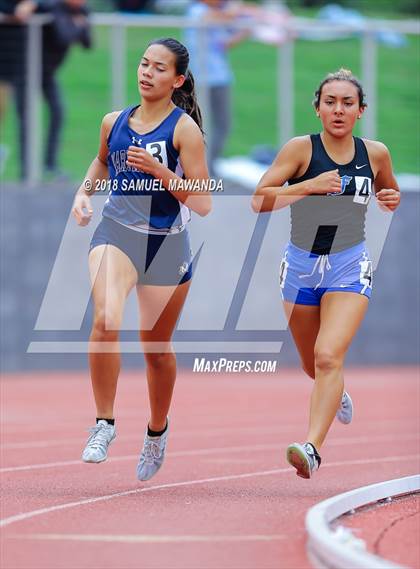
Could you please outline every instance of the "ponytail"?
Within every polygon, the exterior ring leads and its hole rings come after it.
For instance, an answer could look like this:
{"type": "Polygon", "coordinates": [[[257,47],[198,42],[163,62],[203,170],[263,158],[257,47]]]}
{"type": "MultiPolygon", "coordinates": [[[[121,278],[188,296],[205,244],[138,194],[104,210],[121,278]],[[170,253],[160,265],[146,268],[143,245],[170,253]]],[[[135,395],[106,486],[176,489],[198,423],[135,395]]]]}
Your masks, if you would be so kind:
{"type": "Polygon", "coordinates": [[[183,109],[186,113],[192,117],[199,127],[202,133],[204,134],[202,116],[200,108],[197,101],[194,77],[190,70],[187,70],[184,83],[180,88],[174,90],[172,97],[172,101],[179,107],[183,109]]]}
{"type": "Polygon", "coordinates": [[[203,124],[201,111],[198,104],[196,96],[194,79],[192,73],[188,70],[189,60],[189,53],[187,49],[182,43],[175,39],[171,38],[160,38],[150,42],[148,46],[155,45],[162,45],[172,52],[176,57],[175,65],[177,74],[186,76],[183,85],[179,88],[174,90],[172,97],[173,103],[183,109],[186,113],[190,115],[197,124],[204,135],[203,124]]]}

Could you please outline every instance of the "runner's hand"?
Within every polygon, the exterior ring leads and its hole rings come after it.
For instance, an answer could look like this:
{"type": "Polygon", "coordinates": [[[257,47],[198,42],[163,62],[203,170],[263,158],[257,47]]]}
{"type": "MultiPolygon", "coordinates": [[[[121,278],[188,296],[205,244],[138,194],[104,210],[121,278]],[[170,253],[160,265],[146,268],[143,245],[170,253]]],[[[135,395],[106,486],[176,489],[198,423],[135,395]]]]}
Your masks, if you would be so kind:
{"type": "Polygon", "coordinates": [[[329,171],[323,173],[309,181],[311,193],[314,194],[321,194],[319,195],[330,193],[341,193],[341,180],[338,169],[329,171]]]}
{"type": "Polygon", "coordinates": [[[398,206],[400,202],[400,192],[396,190],[391,188],[392,189],[383,189],[376,193],[376,197],[379,207],[385,211],[394,211],[398,206]]]}
{"type": "Polygon", "coordinates": [[[135,168],[140,171],[148,174],[155,175],[159,166],[160,162],[152,156],[149,152],[142,148],[135,146],[129,146],[127,153],[127,165],[135,168]]]}
{"type": "Polygon", "coordinates": [[[79,226],[86,226],[90,222],[93,212],[90,198],[86,195],[78,194],[75,198],[73,205],[72,212],[79,226]]]}

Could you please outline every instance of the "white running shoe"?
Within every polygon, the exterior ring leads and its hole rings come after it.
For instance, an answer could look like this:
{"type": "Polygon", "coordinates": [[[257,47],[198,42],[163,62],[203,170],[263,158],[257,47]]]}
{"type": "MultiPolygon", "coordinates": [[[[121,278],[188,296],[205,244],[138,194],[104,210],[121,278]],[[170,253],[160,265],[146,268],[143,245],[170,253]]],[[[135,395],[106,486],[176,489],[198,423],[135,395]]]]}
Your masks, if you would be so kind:
{"type": "Polygon", "coordinates": [[[348,424],[352,421],[353,415],[353,403],[351,398],[348,393],[344,390],[343,394],[340,407],[337,412],[336,416],[339,421],[344,424],[348,424]]]}
{"type": "Polygon", "coordinates": [[[305,443],[302,445],[298,443],[293,443],[287,447],[287,461],[297,470],[296,474],[301,477],[306,479],[310,479],[313,473],[320,467],[321,461],[321,457],[311,443],[305,443]]]}
{"type": "Polygon", "coordinates": [[[89,429],[90,433],[87,443],[82,455],[82,461],[90,463],[99,463],[106,460],[108,448],[110,444],[114,439],[116,435],[116,427],[101,419],[95,426],[89,429]]]}
{"type": "Polygon", "coordinates": [[[166,431],[161,436],[155,437],[150,437],[147,433],[147,428],[145,434],[143,447],[137,467],[137,478],[141,481],[146,481],[152,478],[158,471],[163,464],[165,453],[169,428],[169,419],[168,419],[166,431]]]}

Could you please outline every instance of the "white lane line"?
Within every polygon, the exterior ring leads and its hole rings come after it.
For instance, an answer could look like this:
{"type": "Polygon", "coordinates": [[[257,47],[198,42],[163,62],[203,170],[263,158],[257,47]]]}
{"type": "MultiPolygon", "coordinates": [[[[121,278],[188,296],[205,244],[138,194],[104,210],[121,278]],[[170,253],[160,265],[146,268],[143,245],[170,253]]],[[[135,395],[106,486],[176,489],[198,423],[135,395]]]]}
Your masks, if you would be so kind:
{"type": "MultiPolygon", "coordinates": [[[[253,445],[226,447],[218,447],[206,449],[169,452],[165,453],[167,457],[173,457],[196,456],[214,454],[222,452],[241,452],[249,450],[254,451],[259,451],[270,450],[279,448],[279,444],[268,444],[266,445],[253,445]]],[[[84,465],[81,459],[78,460],[57,462],[32,465],[28,465],[15,467],[6,467],[0,469],[0,473],[33,470],[40,469],[63,466],[84,465]]],[[[110,458],[107,459],[107,462],[117,462],[136,459],[138,458],[139,454],[134,454],[110,458]]]]}
{"type": "MultiPolygon", "coordinates": [[[[1,451],[8,450],[32,448],[47,448],[53,446],[61,446],[75,444],[80,445],[82,437],[77,438],[67,438],[21,442],[1,443],[1,451]]],[[[248,433],[257,435],[261,433],[277,434],[293,432],[296,432],[296,425],[279,425],[274,427],[248,426],[229,428],[229,433],[248,433]]],[[[171,435],[171,439],[186,438],[190,439],[205,436],[212,436],[220,434],[225,435],[227,428],[215,428],[208,429],[193,429],[189,431],[178,431],[171,435]]],[[[382,421],[380,427],[392,430],[402,425],[407,428],[406,421],[382,421]]],[[[138,441],[142,442],[144,434],[140,434],[118,435],[118,441],[138,441]]],[[[378,428],[378,422],[366,422],[359,425],[365,430],[374,429],[378,428]]],[[[3,431],[7,428],[3,425],[3,431]]]]}
{"type": "MultiPolygon", "coordinates": [[[[178,451],[174,452],[168,452],[167,456],[171,457],[200,456],[222,452],[262,451],[269,450],[281,449],[287,442],[279,440],[275,443],[262,445],[252,445],[225,447],[215,447],[207,449],[178,451]]],[[[348,438],[333,438],[326,442],[325,446],[342,446],[347,445],[372,443],[393,442],[415,440],[420,439],[420,433],[408,433],[406,434],[400,434],[396,436],[391,434],[387,435],[380,435],[376,437],[367,436],[348,438]]],[[[72,460],[70,461],[61,461],[29,465],[15,466],[0,468],[0,473],[29,471],[66,466],[74,466],[83,464],[82,460],[72,460]]],[[[106,462],[117,462],[137,459],[139,454],[132,454],[108,458],[106,462]]]]}
{"type": "Polygon", "coordinates": [[[251,465],[255,464],[255,457],[251,457],[247,459],[235,458],[228,456],[224,458],[219,458],[215,457],[211,458],[206,458],[201,461],[204,463],[213,464],[234,464],[251,465]]]}
{"type": "Polygon", "coordinates": [[[7,536],[7,538],[18,539],[29,539],[42,540],[61,541],[68,540],[72,541],[93,542],[144,543],[168,543],[219,542],[238,542],[261,541],[277,541],[286,539],[290,536],[276,534],[272,535],[254,534],[256,535],[152,535],[132,534],[122,535],[80,534],[54,534],[15,534],[7,536]]]}
{"type": "MultiPolygon", "coordinates": [[[[1,445],[2,450],[8,450],[30,448],[47,448],[51,446],[62,446],[68,444],[81,444],[82,437],[78,438],[74,438],[47,440],[27,442],[6,443],[1,445]]],[[[286,432],[292,432],[297,429],[291,424],[286,426],[268,427],[243,427],[229,428],[229,433],[248,433],[257,435],[267,433],[280,434],[286,432]]],[[[171,436],[171,439],[186,438],[191,439],[206,436],[213,436],[219,434],[226,435],[227,428],[213,428],[215,429],[201,430],[193,429],[190,431],[179,431],[171,436]]],[[[143,438],[143,433],[139,434],[125,435],[118,435],[118,440],[123,441],[135,441],[142,442],[143,438]]]]}
{"type": "Polygon", "coordinates": [[[277,469],[266,471],[247,473],[236,475],[229,475],[217,477],[172,483],[130,490],[82,500],[60,504],[11,516],[0,520],[0,528],[14,523],[45,514],[66,509],[77,507],[83,505],[106,501],[113,499],[141,493],[172,488],[218,482],[230,481],[231,480],[244,479],[256,476],[264,476],[282,473],[291,469],[285,468],[283,469],[277,469]]]}
{"type": "MultiPolygon", "coordinates": [[[[269,476],[289,472],[293,469],[289,467],[285,468],[230,475],[165,484],[143,488],[139,488],[87,499],[55,505],[7,517],[0,520],[0,528],[41,515],[89,504],[106,501],[113,499],[141,493],[180,487],[244,479],[260,476],[269,476]]],[[[375,464],[391,462],[401,462],[405,465],[408,460],[420,460],[420,455],[411,455],[364,459],[327,463],[322,469],[345,466],[375,464]]]]}

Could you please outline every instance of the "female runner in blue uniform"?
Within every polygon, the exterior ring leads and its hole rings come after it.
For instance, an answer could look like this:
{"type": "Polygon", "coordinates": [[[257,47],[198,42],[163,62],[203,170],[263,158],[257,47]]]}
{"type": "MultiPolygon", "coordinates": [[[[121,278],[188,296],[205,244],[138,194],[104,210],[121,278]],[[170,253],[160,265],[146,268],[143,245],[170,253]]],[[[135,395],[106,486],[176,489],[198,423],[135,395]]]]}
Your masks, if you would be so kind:
{"type": "Polygon", "coordinates": [[[387,148],[380,142],[362,139],[353,136],[354,125],[366,109],[365,96],[361,85],[349,70],[341,69],[323,79],[315,95],[314,106],[323,128],[321,134],[301,136],[291,139],[280,151],[272,165],[259,182],[252,204],[255,211],[264,212],[291,206],[291,237],[280,266],[280,284],[286,315],[305,372],[315,380],[311,398],[309,428],[305,444],[294,443],[287,448],[287,459],[301,477],[308,479],[321,463],[319,452],[335,415],[342,423],[350,423],[354,409],[350,396],[344,391],[343,368],[346,353],[366,311],[372,287],[372,267],[366,247],[364,229],[366,211],[373,187],[379,206],[393,212],[400,203],[400,195],[387,148]]]}
{"type": "Polygon", "coordinates": [[[79,225],[87,225],[92,215],[90,193],[104,184],[110,191],[103,210],[103,217],[92,238],[89,259],[94,307],[94,318],[90,341],[89,358],[92,384],[98,417],[82,455],[83,461],[96,463],[106,460],[109,445],[115,437],[114,403],[120,366],[118,340],[125,301],[130,291],[136,287],[140,310],[140,337],[145,355],[151,414],[137,468],[138,480],[148,480],[157,472],[163,462],[168,432],[168,414],[176,376],[176,359],[171,344],[171,337],[188,292],[192,275],[190,247],[187,226],[191,209],[203,217],[211,210],[211,198],[209,192],[192,192],[182,188],[183,179],[202,180],[205,188],[208,177],[200,111],[195,98],[193,77],[188,69],[189,57],[187,49],[175,39],[165,38],[151,42],[143,55],[137,73],[141,104],[105,116],[101,125],[99,153],[90,166],[75,198],[73,212],[79,225]]]}

